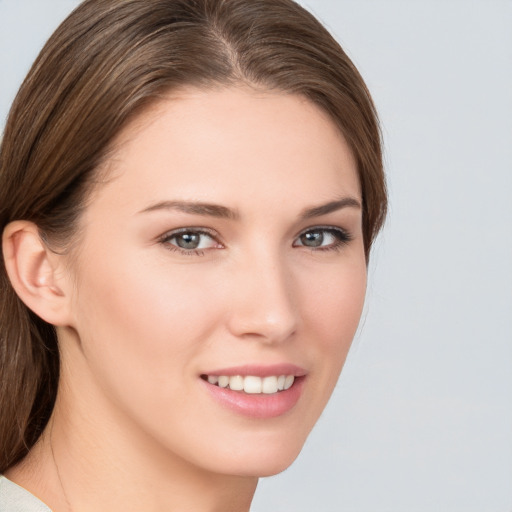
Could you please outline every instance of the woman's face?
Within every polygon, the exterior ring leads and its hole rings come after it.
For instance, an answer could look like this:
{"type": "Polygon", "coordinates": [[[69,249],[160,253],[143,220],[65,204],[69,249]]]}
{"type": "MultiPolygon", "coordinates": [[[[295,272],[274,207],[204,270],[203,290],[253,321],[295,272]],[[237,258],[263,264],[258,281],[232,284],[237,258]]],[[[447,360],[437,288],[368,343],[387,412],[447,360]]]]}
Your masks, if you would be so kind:
{"type": "Polygon", "coordinates": [[[155,446],[165,455],[217,473],[259,476],[280,472],[293,461],[322,411],[336,383],[361,315],[366,285],[366,268],[361,226],[361,194],[352,153],[329,117],[302,97],[237,88],[210,91],[187,89],[160,103],[129,126],[117,139],[117,151],[108,163],[108,179],[95,189],[82,219],[81,238],[70,267],[76,288],[71,301],[75,350],[63,347],[63,377],[71,388],[80,386],[82,401],[96,427],[107,429],[136,443],[155,446]]]}

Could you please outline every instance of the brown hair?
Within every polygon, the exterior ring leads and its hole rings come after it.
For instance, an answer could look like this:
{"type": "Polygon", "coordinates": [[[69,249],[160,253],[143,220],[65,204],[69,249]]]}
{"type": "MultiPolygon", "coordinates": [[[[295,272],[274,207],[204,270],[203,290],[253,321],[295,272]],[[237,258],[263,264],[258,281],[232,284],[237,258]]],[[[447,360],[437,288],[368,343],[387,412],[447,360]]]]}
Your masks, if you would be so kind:
{"type": "MultiPolygon", "coordinates": [[[[386,191],[382,167],[380,135],[375,109],[363,80],[349,59],[332,37],[314,17],[291,0],[87,0],[68,17],[47,42],[25,80],[10,111],[0,151],[0,232],[11,221],[21,219],[32,221],[39,227],[42,239],[64,245],[71,240],[95,171],[106,156],[113,139],[127,122],[170,89],[188,85],[203,87],[244,83],[270,90],[302,95],[326,111],[339,127],[351,147],[357,162],[363,202],[363,233],[367,258],[372,243],[384,220],[386,209],[386,191]]],[[[47,423],[55,401],[59,371],[58,345],[54,328],[29,311],[13,291],[2,263],[0,267],[0,473],[21,459],[35,443],[47,423]]]]}

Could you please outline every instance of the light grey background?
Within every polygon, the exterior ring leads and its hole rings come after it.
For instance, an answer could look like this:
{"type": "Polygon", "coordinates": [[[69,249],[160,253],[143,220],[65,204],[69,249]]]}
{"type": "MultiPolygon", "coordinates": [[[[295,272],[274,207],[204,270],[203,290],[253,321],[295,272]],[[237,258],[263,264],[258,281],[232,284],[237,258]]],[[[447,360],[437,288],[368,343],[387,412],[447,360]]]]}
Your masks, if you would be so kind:
{"type": "MultiPolygon", "coordinates": [[[[512,0],[302,0],[304,4],[332,30],[361,71],[372,92],[382,119],[391,204],[389,219],[373,255],[365,319],[332,400],[297,462],[282,475],[262,480],[252,510],[256,512],[512,512],[512,0]]],[[[0,0],[0,126],[4,123],[8,107],[29,65],[58,22],[77,4],[77,0],[0,0]]]]}

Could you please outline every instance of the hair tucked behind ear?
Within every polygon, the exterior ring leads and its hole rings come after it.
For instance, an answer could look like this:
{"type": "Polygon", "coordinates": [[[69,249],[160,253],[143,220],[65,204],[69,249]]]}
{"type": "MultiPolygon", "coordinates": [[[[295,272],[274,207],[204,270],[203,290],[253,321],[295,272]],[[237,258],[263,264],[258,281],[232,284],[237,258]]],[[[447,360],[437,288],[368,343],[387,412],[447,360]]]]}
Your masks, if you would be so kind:
{"type": "MultiPolygon", "coordinates": [[[[383,222],[386,209],[386,191],[382,168],[380,136],[376,114],[369,94],[358,72],[340,47],[318,21],[291,0],[87,0],[59,27],[42,50],[16,97],[9,116],[0,150],[0,231],[12,220],[30,220],[39,227],[43,240],[64,251],[75,241],[77,223],[95,179],[95,171],[107,156],[113,139],[128,122],[170,90],[191,84],[203,88],[244,83],[259,88],[303,95],[327,112],[345,136],[357,161],[363,201],[363,232],[367,258],[372,242],[383,222]]],[[[2,263],[0,272],[0,473],[19,461],[33,445],[48,422],[57,392],[59,361],[55,329],[30,312],[14,293],[2,263]]]]}

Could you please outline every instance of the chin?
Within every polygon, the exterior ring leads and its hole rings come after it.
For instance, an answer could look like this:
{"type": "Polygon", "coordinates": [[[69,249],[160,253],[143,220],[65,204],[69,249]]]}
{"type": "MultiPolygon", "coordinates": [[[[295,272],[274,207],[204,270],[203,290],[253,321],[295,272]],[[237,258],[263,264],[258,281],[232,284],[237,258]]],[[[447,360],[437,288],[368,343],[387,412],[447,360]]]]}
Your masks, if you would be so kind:
{"type": "Polygon", "coordinates": [[[260,439],[254,439],[250,444],[243,447],[243,449],[236,449],[226,456],[222,457],[221,465],[225,473],[246,477],[266,477],[275,475],[280,473],[287,469],[296,459],[300,453],[304,444],[305,439],[284,441],[270,442],[260,439]]]}
{"type": "Polygon", "coordinates": [[[274,476],[284,471],[294,462],[298,455],[298,453],[293,457],[284,459],[279,457],[260,461],[240,461],[236,464],[233,464],[229,471],[225,471],[226,473],[242,477],[254,477],[258,478],[274,476]]]}

